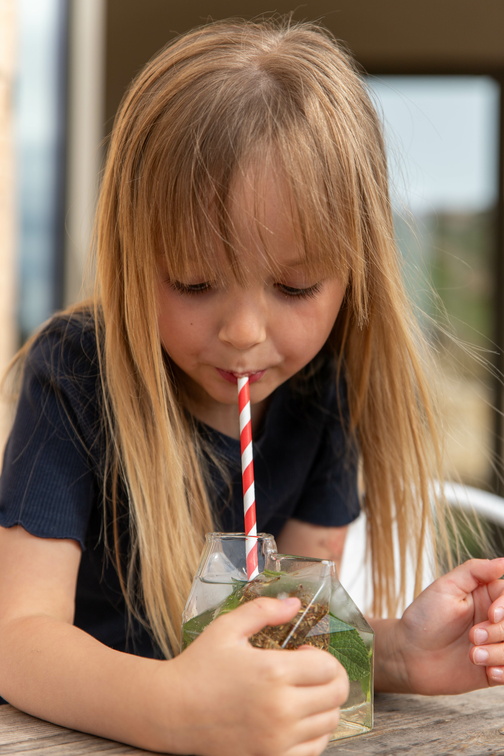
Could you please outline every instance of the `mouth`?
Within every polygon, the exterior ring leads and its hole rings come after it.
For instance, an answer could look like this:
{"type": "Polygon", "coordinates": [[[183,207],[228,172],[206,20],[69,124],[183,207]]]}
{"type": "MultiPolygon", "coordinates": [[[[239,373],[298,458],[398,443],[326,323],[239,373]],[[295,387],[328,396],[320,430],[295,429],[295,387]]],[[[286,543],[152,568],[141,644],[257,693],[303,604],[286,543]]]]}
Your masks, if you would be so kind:
{"type": "Polygon", "coordinates": [[[222,378],[228,382],[235,384],[237,384],[238,378],[246,376],[248,377],[251,384],[257,382],[263,377],[266,372],[266,370],[237,372],[228,371],[217,368],[217,371],[222,378]]]}

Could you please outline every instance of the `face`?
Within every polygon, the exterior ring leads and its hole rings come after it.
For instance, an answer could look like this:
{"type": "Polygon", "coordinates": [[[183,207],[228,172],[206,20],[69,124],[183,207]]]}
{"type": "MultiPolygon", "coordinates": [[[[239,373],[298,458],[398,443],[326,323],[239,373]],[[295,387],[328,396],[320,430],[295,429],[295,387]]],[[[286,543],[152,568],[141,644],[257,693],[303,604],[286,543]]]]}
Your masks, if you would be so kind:
{"type": "MultiPolygon", "coordinates": [[[[305,263],[285,194],[279,181],[272,179],[261,182],[261,191],[256,193],[246,178],[234,188],[231,213],[235,231],[237,254],[244,256],[248,271],[246,283],[238,283],[231,270],[217,281],[208,280],[196,267],[183,281],[169,280],[160,268],[158,287],[158,318],[161,340],[166,352],[187,378],[189,409],[200,420],[231,436],[238,436],[237,377],[249,375],[253,421],[257,422],[272,392],[306,365],[320,350],[329,336],[341,306],[346,286],[338,279],[315,274],[309,271],[305,263]],[[264,243],[268,243],[268,252],[275,262],[274,274],[261,251],[264,243]],[[262,228],[261,234],[255,219],[259,197],[262,228]]],[[[216,239],[214,253],[220,261],[225,255],[216,239]]]]}

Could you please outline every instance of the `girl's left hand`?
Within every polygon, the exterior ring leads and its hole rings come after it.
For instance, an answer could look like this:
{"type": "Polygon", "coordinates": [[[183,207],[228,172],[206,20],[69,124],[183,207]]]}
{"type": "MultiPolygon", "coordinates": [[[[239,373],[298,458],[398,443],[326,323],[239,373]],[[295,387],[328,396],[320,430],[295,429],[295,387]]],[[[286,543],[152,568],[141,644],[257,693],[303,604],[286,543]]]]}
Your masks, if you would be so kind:
{"type": "Polygon", "coordinates": [[[504,575],[504,558],[489,560],[471,559],[437,580],[424,590],[408,608],[394,628],[397,635],[394,642],[401,657],[409,691],[429,695],[462,693],[471,690],[504,683],[504,580],[499,579],[504,575]]]}

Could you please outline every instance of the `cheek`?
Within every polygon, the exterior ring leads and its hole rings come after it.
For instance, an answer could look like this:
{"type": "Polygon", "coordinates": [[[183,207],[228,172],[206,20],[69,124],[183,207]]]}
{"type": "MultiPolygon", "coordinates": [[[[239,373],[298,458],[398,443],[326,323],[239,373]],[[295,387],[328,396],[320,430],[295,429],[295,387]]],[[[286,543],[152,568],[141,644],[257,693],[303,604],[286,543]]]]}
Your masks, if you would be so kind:
{"type": "Polygon", "coordinates": [[[166,351],[170,353],[175,349],[179,349],[181,344],[187,339],[187,335],[190,331],[189,326],[183,323],[179,315],[171,312],[165,309],[158,316],[159,329],[161,341],[166,351]]]}
{"type": "Polygon", "coordinates": [[[290,320],[285,329],[289,352],[304,364],[314,357],[324,345],[332,332],[339,309],[331,308],[317,308],[312,309],[301,317],[290,320]]]}
{"type": "Polygon", "coordinates": [[[158,322],[161,335],[163,342],[183,339],[185,335],[191,333],[197,320],[193,308],[189,307],[183,300],[162,289],[161,294],[158,300],[158,322]]]}
{"type": "Polygon", "coordinates": [[[319,318],[312,316],[301,318],[291,318],[283,330],[282,341],[282,349],[285,357],[289,356],[291,360],[302,365],[306,364],[310,360],[318,353],[326,341],[331,329],[329,325],[321,322],[319,318]]]}
{"type": "Polygon", "coordinates": [[[297,317],[289,319],[286,327],[290,336],[296,339],[309,342],[312,341],[321,344],[325,343],[333,328],[341,306],[341,302],[333,299],[324,303],[318,303],[306,308],[304,312],[300,311],[297,317]]]}
{"type": "Polygon", "coordinates": [[[341,309],[344,297],[344,290],[338,289],[327,297],[325,304],[319,313],[319,321],[321,333],[325,334],[325,340],[328,338],[333,329],[341,309]]]}
{"type": "Polygon", "coordinates": [[[176,360],[181,360],[190,359],[206,350],[207,346],[211,341],[211,336],[204,322],[199,317],[190,316],[188,313],[178,312],[173,314],[173,317],[164,317],[160,329],[162,343],[166,351],[176,360]]]}

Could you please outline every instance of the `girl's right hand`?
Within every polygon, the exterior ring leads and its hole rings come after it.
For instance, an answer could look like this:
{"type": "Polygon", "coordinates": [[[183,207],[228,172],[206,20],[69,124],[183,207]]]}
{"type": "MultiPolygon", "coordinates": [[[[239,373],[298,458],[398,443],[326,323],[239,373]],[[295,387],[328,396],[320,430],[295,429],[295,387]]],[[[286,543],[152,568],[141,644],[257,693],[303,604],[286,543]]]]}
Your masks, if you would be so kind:
{"type": "Polygon", "coordinates": [[[181,655],[165,663],[171,667],[166,684],[178,686],[178,711],[167,713],[164,724],[165,743],[174,736],[175,753],[209,756],[317,756],[322,753],[339,721],[339,708],[346,700],[350,686],[343,666],[327,652],[306,645],[293,652],[253,648],[247,638],[267,625],[277,625],[291,620],[299,608],[299,599],[258,598],[215,620],[181,655]]]}

